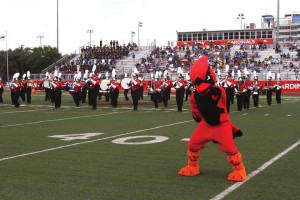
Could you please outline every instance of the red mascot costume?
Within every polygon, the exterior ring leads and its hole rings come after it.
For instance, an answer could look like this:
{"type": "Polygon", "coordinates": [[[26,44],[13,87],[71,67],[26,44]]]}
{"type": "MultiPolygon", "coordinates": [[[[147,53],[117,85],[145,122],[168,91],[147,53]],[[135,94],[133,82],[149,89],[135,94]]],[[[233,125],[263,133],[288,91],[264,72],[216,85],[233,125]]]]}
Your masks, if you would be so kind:
{"type": "Polygon", "coordinates": [[[188,144],[188,150],[187,154],[188,158],[188,165],[180,170],[177,174],[184,176],[194,176],[200,173],[200,167],[198,161],[200,155],[199,150],[205,148],[205,143],[211,141],[219,144],[219,149],[228,155],[228,161],[232,166],[234,171],[228,175],[228,180],[233,181],[245,181],[247,177],[246,174],[246,170],[242,162],[242,156],[234,142],[234,138],[242,135],[242,132],[235,125],[231,123],[228,112],[226,108],[226,93],[222,87],[215,85],[216,80],[216,76],[212,69],[209,66],[207,57],[203,56],[195,62],[190,71],[190,76],[195,88],[195,90],[191,96],[190,101],[191,112],[195,121],[200,123],[193,133],[188,144]]]}

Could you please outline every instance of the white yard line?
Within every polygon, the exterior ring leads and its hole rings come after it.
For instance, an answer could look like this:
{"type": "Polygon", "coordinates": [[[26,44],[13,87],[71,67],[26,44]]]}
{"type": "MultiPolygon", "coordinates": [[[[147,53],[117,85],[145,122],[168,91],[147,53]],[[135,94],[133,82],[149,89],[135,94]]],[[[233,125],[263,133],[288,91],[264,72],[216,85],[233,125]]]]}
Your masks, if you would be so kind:
{"type": "Polygon", "coordinates": [[[247,180],[244,182],[238,182],[229,187],[225,190],[214,197],[210,200],[220,200],[232,192],[237,189],[245,183],[247,182],[261,172],[271,165],[276,161],[287,154],[289,152],[295,148],[300,144],[300,140],[298,140],[298,141],[271,159],[267,162],[262,165],[257,169],[248,175],[247,180]]]}
{"type": "Polygon", "coordinates": [[[32,122],[16,124],[6,125],[0,126],[0,128],[12,127],[16,126],[29,125],[43,123],[49,122],[62,121],[76,119],[84,118],[95,117],[106,115],[108,115],[124,113],[125,112],[113,112],[109,113],[104,113],[97,115],[78,116],[78,117],[63,118],[59,119],[47,120],[32,122]]]}
{"type": "Polygon", "coordinates": [[[146,129],[143,129],[126,133],[121,134],[107,137],[97,139],[88,141],[82,142],[66,145],[61,146],[47,149],[42,150],[28,153],[16,155],[14,156],[3,158],[0,159],[0,163],[2,161],[14,159],[16,158],[23,157],[31,155],[38,154],[55,150],[66,148],[70,147],[84,144],[91,143],[108,139],[110,139],[122,136],[133,134],[141,132],[149,131],[161,128],[177,125],[194,121],[195,120],[187,120],[189,121],[184,121],[175,123],[158,126],[146,129]]]}

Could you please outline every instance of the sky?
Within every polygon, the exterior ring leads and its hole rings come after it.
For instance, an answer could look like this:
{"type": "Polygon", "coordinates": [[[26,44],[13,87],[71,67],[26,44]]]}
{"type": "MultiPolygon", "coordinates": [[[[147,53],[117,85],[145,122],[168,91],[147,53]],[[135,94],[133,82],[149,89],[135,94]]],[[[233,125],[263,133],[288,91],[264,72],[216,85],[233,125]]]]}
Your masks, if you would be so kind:
{"type": "MultiPolygon", "coordinates": [[[[0,50],[13,49],[19,48],[23,45],[32,48],[47,45],[57,48],[57,1],[58,1],[58,23],[59,27],[58,36],[58,45],[59,51],[63,54],[78,53],[81,46],[87,46],[91,40],[92,45],[98,45],[101,39],[105,45],[111,40],[118,40],[120,44],[131,42],[131,32],[135,32],[135,36],[132,38],[134,42],[138,43],[138,34],[139,32],[140,45],[144,46],[148,45],[155,40],[157,45],[167,45],[169,41],[176,41],[176,31],[200,31],[204,29],[213,30],[217,30],[240,29],[240,25],[241,21],[237,18],[240,12],[244,14],[243,24],[255,23],[257,28],[261,28],[261,16],[269,14],[277,18],[277,4],[278,0],[207,0],[205,1],[197,0],[104,0],[1,0],[0,15],[0,36],[7,36],[5,40],[0,40],[0,50]],[[138,28],[138,21],[142,22],[142,27],[138,28]]],[[[289,14],[294,11],[300,11],[300,5],[293,0],[280,1],[280,18],[284,18],[284,14],[289,14]]]]}

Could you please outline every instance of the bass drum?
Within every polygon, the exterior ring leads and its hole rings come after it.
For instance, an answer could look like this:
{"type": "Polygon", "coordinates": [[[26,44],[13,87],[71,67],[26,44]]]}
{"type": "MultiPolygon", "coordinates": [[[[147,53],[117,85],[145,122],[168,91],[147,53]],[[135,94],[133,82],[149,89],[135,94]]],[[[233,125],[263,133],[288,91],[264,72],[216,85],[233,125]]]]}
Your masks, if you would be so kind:
{"type": "Polygon", "coordinates": [[[47,80],[45,80],[43,84],[44,88],[49,88],[50,86],[50,82],[47,80]]]}
{"type": "Polygon", "coordinates": [[[105,79],[107,80],[102,80],[100,84],[100,89],[104,91],[108,89],[110,84],[110,80],[105,79]]]}
{"type": "Polygon", "coordinates": [[[131,79],[127,78],[123,78],[125,79],[122,79],[121,84],[122,88],[125,89],[130,89],[131,85],[131,79]]]}

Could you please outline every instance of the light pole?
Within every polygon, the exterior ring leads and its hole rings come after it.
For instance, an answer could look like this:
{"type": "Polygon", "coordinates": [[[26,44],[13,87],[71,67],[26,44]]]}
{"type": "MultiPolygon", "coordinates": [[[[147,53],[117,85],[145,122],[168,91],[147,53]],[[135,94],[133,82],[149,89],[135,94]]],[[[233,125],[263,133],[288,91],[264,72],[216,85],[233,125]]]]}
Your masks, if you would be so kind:
{"type": "Polygon", "coordinates": [[[24,45],[22,43],[21,48],[21,69],[20,73],[23,73],[23,49],[24,45]]]}
{"type": "Polygon", "coordinates": [[[142,27],[142,22],[138,21],[138,47],[140,47],[140,39],[139,32],[139,28],[142,27]]]}
{"type": "Polygon", "coordinates": [[[91,48],[91,35],[93,32],[93,30],[92,29],[88,29],[90,30],[86,30],[88,31],[86,32],[90,34],[90,40],[89,45],[91,48]]]}
{"type": "Polygon", "coordinates": [[[131,32],[131,45],[133,42],[133,37],[135,36],[135,32],[131,32]]]}
{"type": "Polygon", "coordinates": [[[280,0],[277,0],[277,20],[276,35],[276,43],[280,42],[279,41],[279,18],[280,4],[280,0]]]}
{"type": "Polygon", "coordinates": [[[237,19],[240,19],[240,29],[242,29],[242,21],[244,18],[245,20],[244,15],[243,13],[239,13],[237,19]]]}
{"type": "Polygon", "coordinates": [[[38,35],[37,38],[40,39],[40,47],[42,47],[42,39],[45,37],[42,35],[38,35]]]}
{"type": "Polygon", "coordinates": [[[59,8],[59,4],[58,0],[57,1],[57,50],[59,53],[59,9],[58,6],[59,8]]]}

